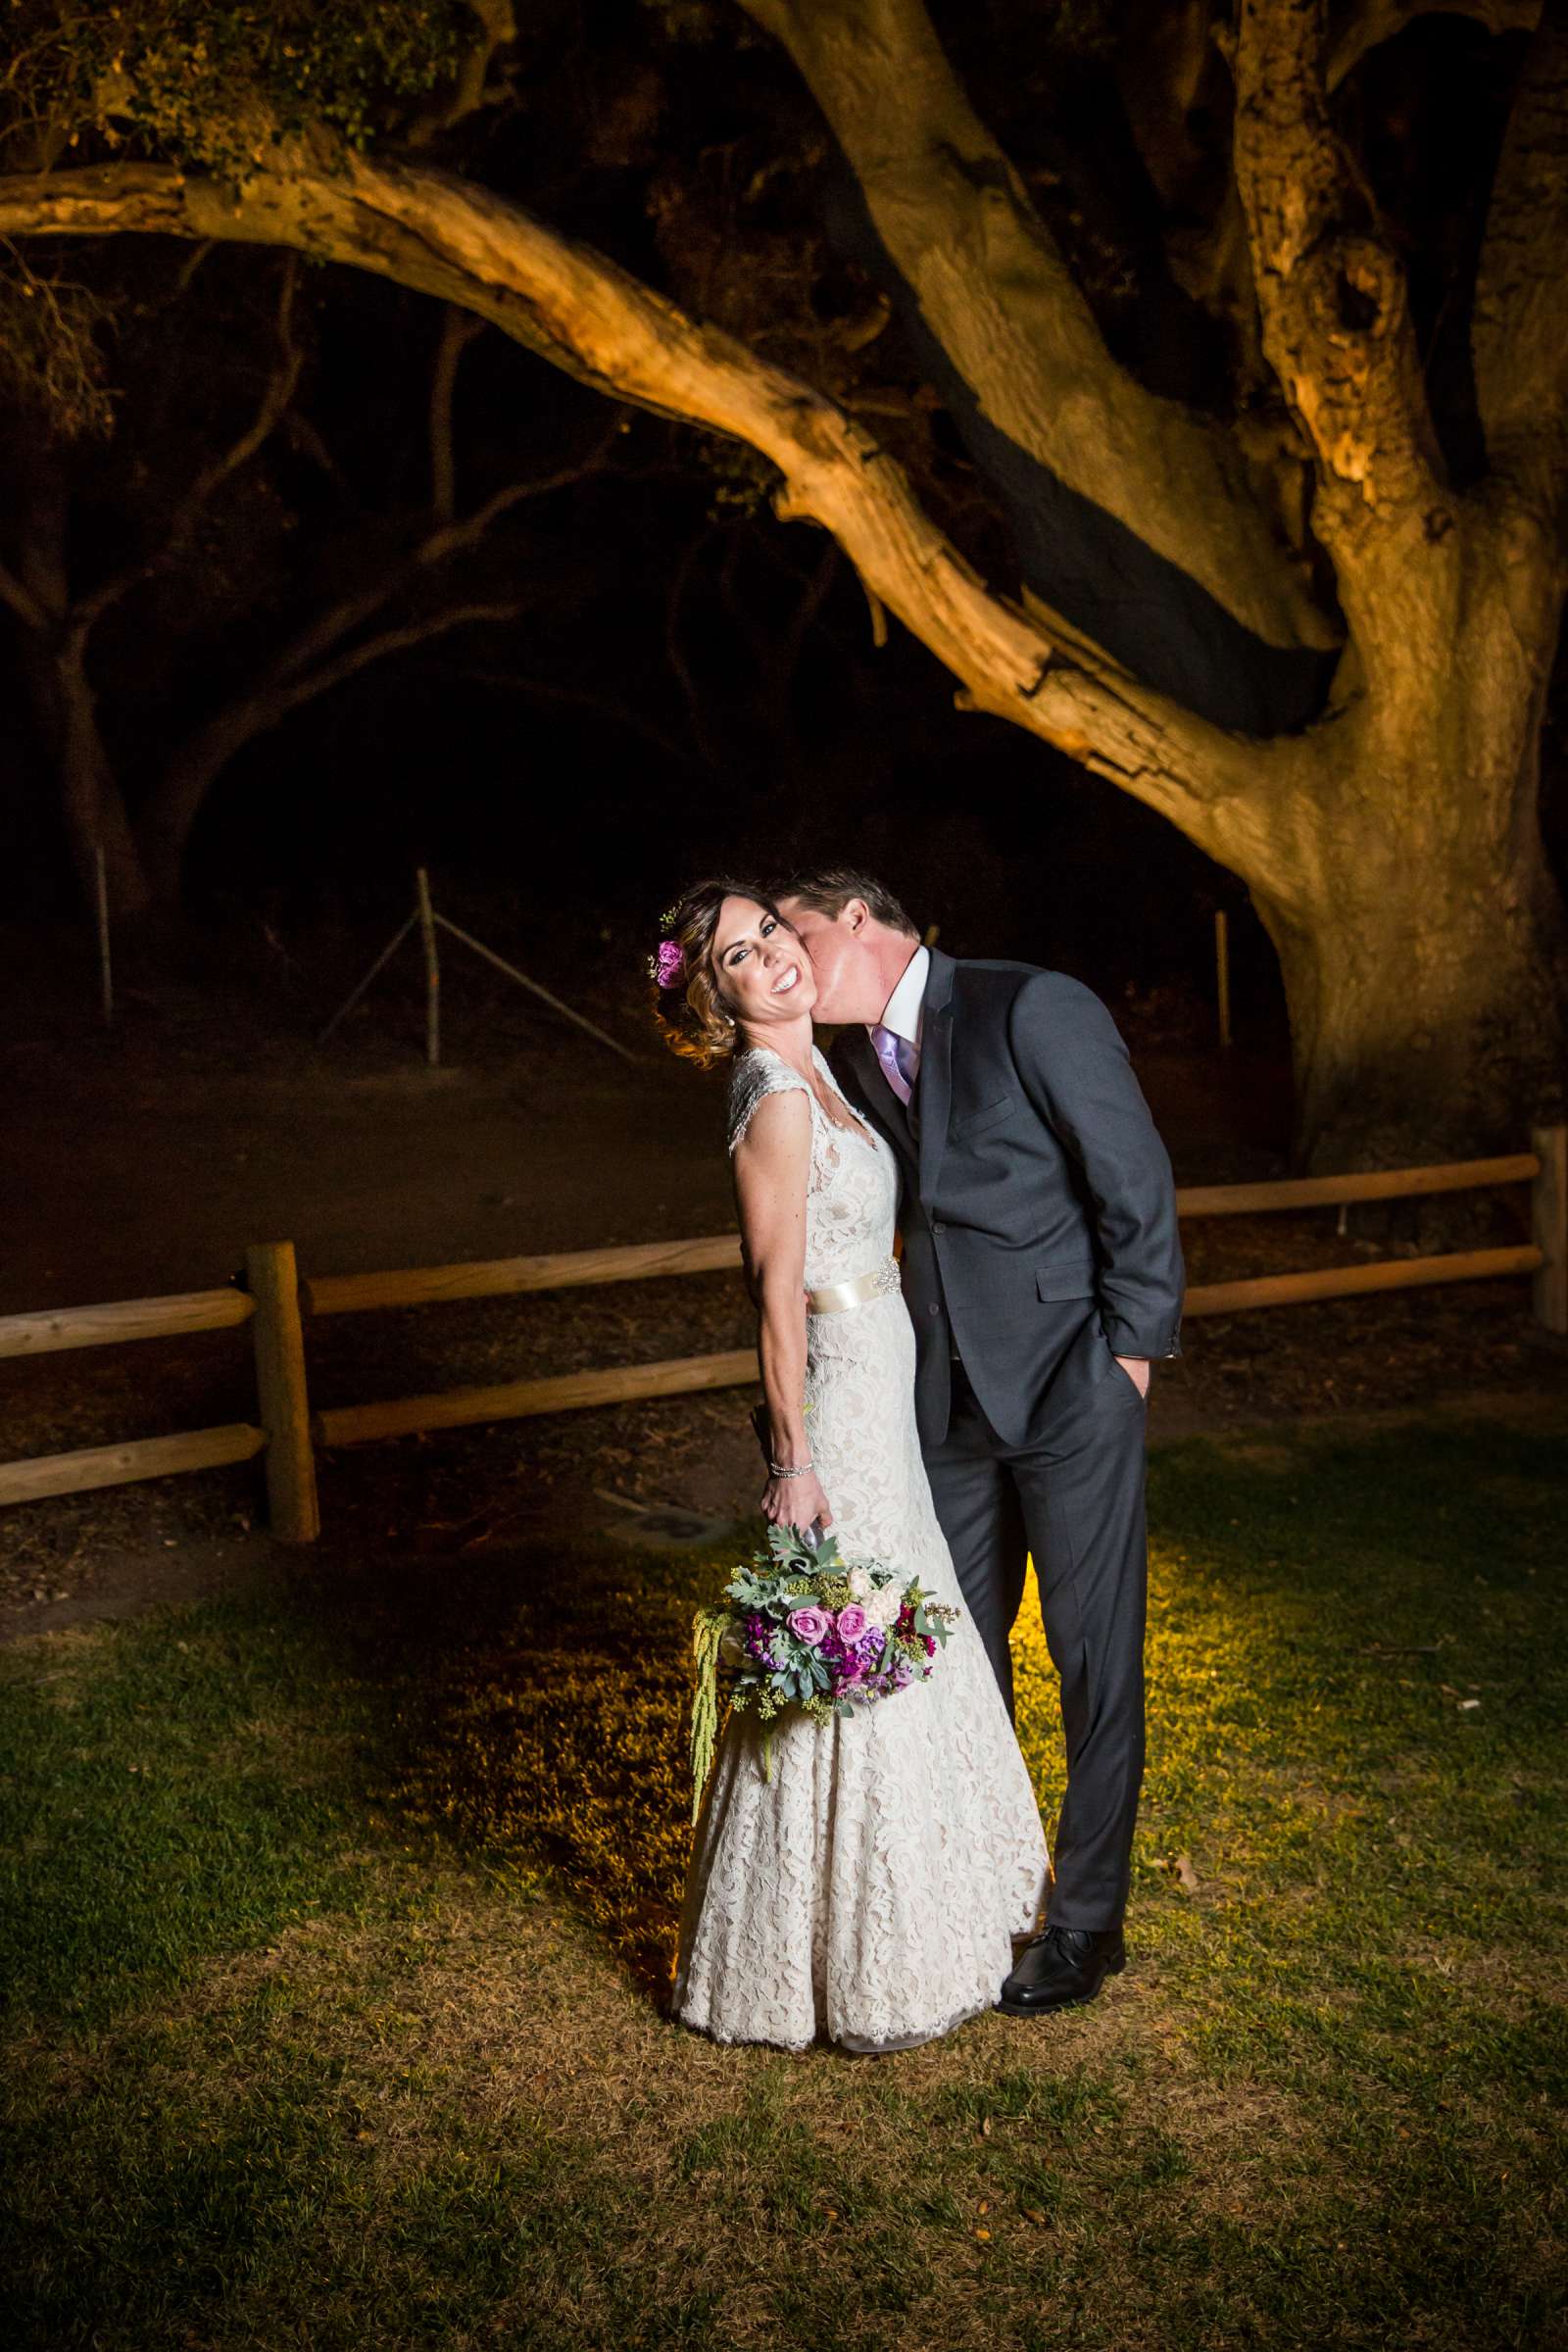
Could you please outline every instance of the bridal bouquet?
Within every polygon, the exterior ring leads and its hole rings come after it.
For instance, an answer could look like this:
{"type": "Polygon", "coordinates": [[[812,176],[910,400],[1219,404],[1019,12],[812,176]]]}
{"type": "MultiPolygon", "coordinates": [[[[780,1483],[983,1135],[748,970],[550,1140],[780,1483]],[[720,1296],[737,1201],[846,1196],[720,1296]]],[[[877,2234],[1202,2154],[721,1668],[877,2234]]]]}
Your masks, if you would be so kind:
{"type": "MultiPolygon", "coordinates": [[[[695,1623],[697,1685],[692,1723],[693,1819],[697,1819],[716,1744],[718,1722],[718,1669],[721,1658],[736,1669],[729,1695],[732,1708],[754,1712],[765,1728],[789,1705],[819,1720],[848,1715],[927,1677],[959,1613],[876,1561],[845,1562],[830,1532],[813,1544],[794,1528],[770,1527],[766,1546],[732,1574],[721,1601],[699,1611],[695,1623]]],[[[770,1770],[771,1731],[763,1730],[763,1771],[770,1770]]]]}

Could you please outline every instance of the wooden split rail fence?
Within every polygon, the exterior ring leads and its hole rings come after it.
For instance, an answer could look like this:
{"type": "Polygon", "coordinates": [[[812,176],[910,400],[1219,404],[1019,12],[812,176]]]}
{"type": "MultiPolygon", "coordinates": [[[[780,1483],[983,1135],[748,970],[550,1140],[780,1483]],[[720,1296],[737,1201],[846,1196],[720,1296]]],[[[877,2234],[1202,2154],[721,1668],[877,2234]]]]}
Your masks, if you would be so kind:
{"type": "MultiPolygon", "coordinates": [[[[224,1289],[0,1317],[0,1356],[17,1356],[251,1325],[258,1403],[257,1420],[0,1464],[0,1505],[246,1460],[265,1454],[271,1531],[285,1542],[311,1542],[319,1532],[315,1450],[418,1432],[750,1384],[759,1374],[754,1348],[475,1387],[311,1413],[304,1338],[307,1318],[738,1269],[741,1245],[734,1234],[693,1240],[347,1276],[299,1278],[292,1243],[264,1244],[247,1250],[244,1276],[224,1289]]],[[[1551,1332],[1568,1333],[1568,1125],[1537,1129],[1530,1152],[1487,1159],[1390,1171],[1178,1190],[1182,1219],[1283,1211],[1531,1184],[1532,1243],[1229,1281],[1189,1288],[1183,1313],[1193,1317],[1452,1282],[1531,1275],[1536,1316],[1551,1332]]]]}

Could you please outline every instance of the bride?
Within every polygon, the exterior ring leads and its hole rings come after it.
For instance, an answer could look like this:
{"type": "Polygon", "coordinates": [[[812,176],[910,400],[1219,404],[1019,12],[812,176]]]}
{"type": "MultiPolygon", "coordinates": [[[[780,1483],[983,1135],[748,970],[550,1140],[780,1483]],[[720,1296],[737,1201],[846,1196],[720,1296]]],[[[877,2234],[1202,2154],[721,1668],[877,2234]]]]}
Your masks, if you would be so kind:
{"type": "MultiPolygon", "coordinates": [[[[718,2039],[804,2048],[822,2036],[851,2051],[888,2051],[925,2042],[994,2005],[1012,1965],[1012,1941],[1034,1931],[1047,1878],[1047,1844],[1028,1774],[980,1637],[963,1613],[928,1680],[843,1719],[779,1718],[767,1773],[754,1717],[730,1714],[696,1833],[681,1920],[672,2015],[718,2039]]],[[[715,880],[691,889],[667,918],[654,968],[659,1023],[671,1050],[706,1066],[731,1059],[729,1141],[747,1272],[757,1303],[770,1470],[760,1508],[775,1525],[833,1528],[846,1560],[875,1559],[961,1609],[960,1590],[922,1468],[914,1411],[914,1340],[892,1252],[899,1180],[891,1149],[855,1117],[812,1038],[813,969],[801,941],[764,896],[745,885],[715,880]]]]}

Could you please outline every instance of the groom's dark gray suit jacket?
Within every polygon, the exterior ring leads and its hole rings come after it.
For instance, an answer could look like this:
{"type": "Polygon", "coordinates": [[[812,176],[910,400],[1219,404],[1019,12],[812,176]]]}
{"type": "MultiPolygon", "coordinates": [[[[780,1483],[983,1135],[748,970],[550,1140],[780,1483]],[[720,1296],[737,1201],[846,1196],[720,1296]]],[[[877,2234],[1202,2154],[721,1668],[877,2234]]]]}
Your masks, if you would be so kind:
{"type": "Polygon", "coordinates": [[[1166,1357],[1178,1353],[1184,1278],[1171,1167],[1114,1023],[1096,995],[1066,975],[1014,962],[955,959],[933,949],[923,1005],[919,1074],[908,1113],[887,1081],[863,1027],[845,1032],[833,1057],[846,1092],[895,1145],[903,1166],[904,1287],[917,1338],[917,1416],[923,1446],[938,1446],[947,1433],[955,1346],[985,1414],[1004,1444],[1025,1446],[1086,1383],[1117,1371],[1112,1355],[1166,1357]]]}

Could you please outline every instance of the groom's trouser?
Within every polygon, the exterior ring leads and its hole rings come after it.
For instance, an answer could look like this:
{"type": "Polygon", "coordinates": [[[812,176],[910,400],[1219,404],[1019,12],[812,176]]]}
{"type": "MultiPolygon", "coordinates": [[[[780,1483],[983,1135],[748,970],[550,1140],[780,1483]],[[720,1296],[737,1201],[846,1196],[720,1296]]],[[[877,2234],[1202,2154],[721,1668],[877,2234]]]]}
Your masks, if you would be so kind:
{"type": "Polygon", "coordinates": [[[1121,1925],[1128,1896],[1132,1841],[1145,1760],[1143,1651],[1147,1606],[1145,1403],[1131,1378],[1115,1363],[1052,1412],[1049,1395],[1029,1443],[1013,1447],[1000,1438],[981,1409],[960,1364],[954,1362],[951,1421],[944,1442],[924,1454],[933,1496],[970,1615],[980,1633],[1010,1714],[1014,1703],[1008,1633],[1022,1600],[1029,1555],[1035,1562],[1049,1654],[1059,1678],[1068,1781],[1055,1834],[1047,1918],[1055,1927],[1102,1930],[1121,1925]]]}

